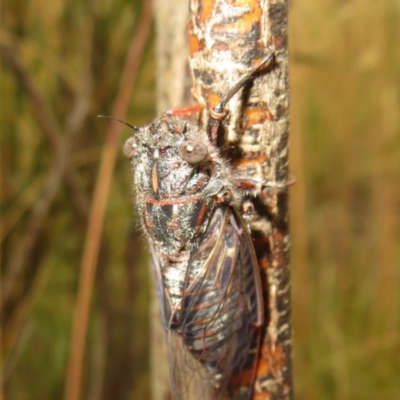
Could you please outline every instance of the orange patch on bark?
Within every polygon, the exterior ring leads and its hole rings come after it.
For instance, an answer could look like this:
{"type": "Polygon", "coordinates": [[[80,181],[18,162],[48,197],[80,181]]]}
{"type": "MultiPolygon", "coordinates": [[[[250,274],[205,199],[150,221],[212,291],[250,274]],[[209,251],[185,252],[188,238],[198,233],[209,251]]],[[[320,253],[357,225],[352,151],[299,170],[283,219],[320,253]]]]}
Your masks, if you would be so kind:
{"type": "Polygon", "coordinates": [[[219,95],[214,92],[208,90],[203,92],[203,96],[207,99],[208,106],[208,110],[210,110],[215,107],[220,100],[221,98],[219,95]]]}
{"type": "Polygon", "coordinates": [[[215,5],[215,0],[202,0],[204,1],[199,1],[200,11],[198,15],[199,15],[199,20],[200,22],[204,22],[208,20],[210,17],[212,12],[215,5]]]}
{"type": "Polygon", "coordinates": [[[248,106],[245,111],[244,128],[247,129],[251,128],[252,125],[262,123],[267,120],[273,120],[274,118],[269,109],[267,105],[267,104],[262,103],[256,106],[248,106]]]}
{"type": "Polygon", "coordinates": [[[195,34],[191,34],[189,30],[188,31],[188,38],[189,46],[190,56],[192,56],[197,52],[204,49],[205,45],[204,41],[199,39],[195,34]]]}
{"type": "Polygon", "coordinates": [[[251,9],[248,12],[244,13],[242,18],[232,23],[228,23],[221,25],[215,27],[218,32],[229,32],[233,33],[238,36],[242,36],[242,35],[250,32],[253,25],[261,21],[262,14],[262,10],[257,2],[250,2],[247,0],[232,0],[230,1],[226,1],[227,4],[231,4],[233,8],[234,7],[247,7],[251,9]]]}
{"type": "Polygon", "coordinates": [[[270,342],[267,342],[262,345],[260,358],[257,369],[257,377],[261,377],[270,374],[277,377],[282,369],[286,364],[286,359],[285,354],[280,344],[276,343],[273,349],[270,342]]]}
{"type": "Polygon", "coordinates": [[[254,164],[263,163],[267,159],[266,155],[262,154],[254,157],[248,158],[242,158],[240,159],[235,162],[235,167],[239,169],[241,168],[245,168],[254,164]]]}

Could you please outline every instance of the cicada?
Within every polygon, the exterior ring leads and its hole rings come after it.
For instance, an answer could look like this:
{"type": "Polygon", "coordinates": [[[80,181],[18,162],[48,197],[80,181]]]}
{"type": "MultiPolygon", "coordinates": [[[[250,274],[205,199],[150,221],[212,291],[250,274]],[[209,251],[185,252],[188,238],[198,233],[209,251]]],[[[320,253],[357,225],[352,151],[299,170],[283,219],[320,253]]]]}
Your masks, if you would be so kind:
{"type": "MultiPolygon", "coordinates": [[[[124,154],[132,163],[136,205],[142,228],[146,234],[151,253],[162,319],[168,343],[171,391],[174,399],[197,399],[245,398],[246,394],[240,392],[245,369],[249,367],[249,352],[257,341],[259,329],[263,323],[263,306],[261,285],[256,256],[248,229],[238,210],[239,196],[233,172],[218,146],[218,137],[226,114],[225,105],[245,84],[252,80],[261,67],[271,61],[273,54],[268,54],[261,63],[229,90],[217,105],[210,113],[207,129],[203,130],[171,112],[167,112],[147,126],[138,128],[131,125],[135,132],[124,144],[124,154]]],[[[250,364],[250,370],[255,370],[254,356],[250,364]]]]}

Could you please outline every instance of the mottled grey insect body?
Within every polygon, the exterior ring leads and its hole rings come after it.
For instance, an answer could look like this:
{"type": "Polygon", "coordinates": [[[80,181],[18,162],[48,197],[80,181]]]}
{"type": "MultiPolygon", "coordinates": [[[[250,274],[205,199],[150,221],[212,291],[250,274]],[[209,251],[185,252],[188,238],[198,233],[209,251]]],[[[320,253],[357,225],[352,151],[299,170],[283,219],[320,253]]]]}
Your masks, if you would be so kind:
{"type": "MultiPolygon", "coordinates": [[[[133,137],[127,140],[124,147],[125,154],[132,159],[136,197],[136,203],[142,226],[148,237],[154,252],[161,260],[163,277],[162,283],[170,291],[169,296],[172,304],[179,308],[178,304],[182,297],[182,292],[187,273],[190,268],[188,264],[191,253],[199,246],[199,242],[207,227],[212,213],[217,203],[215,196],[224,191],[233,193],[233,184],[230,179],[231,175],[229,168],[219,155],[218,149],[211,145],[206,134],[202,133],[180,118],[166,114],[149,125],[138,129],[133,137]]],[[[165,320],[167,327],[173,322],[165,320]]]]}

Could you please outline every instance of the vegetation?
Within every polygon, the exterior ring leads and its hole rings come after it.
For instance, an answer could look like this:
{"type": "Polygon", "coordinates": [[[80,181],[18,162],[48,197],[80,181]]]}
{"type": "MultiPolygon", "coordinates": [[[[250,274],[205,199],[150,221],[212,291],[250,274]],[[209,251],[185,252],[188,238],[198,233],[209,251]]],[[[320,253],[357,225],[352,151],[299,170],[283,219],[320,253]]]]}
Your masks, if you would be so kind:
{"type": "Polygon", "coordinates": [[[400,392],[398,378],[400,370],[400,294],[400,57],[395,38],[399,36],[400,5],[388,0],[374,4],[368,1],[341,2],[337,1],[311,1],[295,2],[291,11],[292,95],[291,165],[298,182],[291,191],[292,250],[295,389],[300,399],[343,399],[366,400],[379,398],[396,399],[400,392]]]}
{"type": "MultiPolygon", "coordinates": [[[[400,56],[398,49],[400,7],[392,0],[341,2],[341,0],[292,2],[290,26],[292,99],[291,170],[298,182],[291,189],[292,253],[295,388],[297,400],[343,400],[396,399],[400,390],[400,168],[400,56]]],[[[99,114],[110,114],[114,108],[126,55],[138,26],[141,1],[86,2],[44,1],[3,0],[1,16],[1,185],[2,341],[4,398],[11,400],[63,399],[79,275],[89,209],[110,121],[95,118],[99,114]]],[[[137,230],[131,204],[131,177],[129,165],[120,152],[116,165],[106,211],[103,236],[92,301],[85,362],[83,399],[149,399],[148,344],[149,273],[141,233],[137,230]]],[[[126,119],[138,126],[154,118],[155,102],[154,45],[151,37],[142,58],[126,119]]]]}

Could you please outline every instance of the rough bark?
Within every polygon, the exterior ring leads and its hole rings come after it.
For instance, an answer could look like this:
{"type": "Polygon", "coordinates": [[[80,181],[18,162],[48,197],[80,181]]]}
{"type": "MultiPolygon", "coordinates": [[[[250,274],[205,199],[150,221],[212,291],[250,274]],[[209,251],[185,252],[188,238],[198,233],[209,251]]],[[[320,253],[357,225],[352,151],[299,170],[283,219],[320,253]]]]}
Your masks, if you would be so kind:
{"type": "Polygon", "coordinates": [[[273,69],[254,80],[253,86],[245,89],[241,96],[235,96],[228,104],[230,117],[227,123],[227,140],[231,148],[230,157],[240,178],[256,183],[257,190],[250,190],[244,198],[241,211],[249,224],[254,241],[264,288],[265,312],[265,324],[253,399],[288,399],[292,397],[289,263],[288,208],[288,156],[289,100],[287,31],[287,0],[251,1],[223,0],[190,0],[189,29],[190,62],[193,74],[195,92],[199,101],[205,105],[202,122],[206,120],[208,113],[225,93],[271,49],[275,52],[275,63],[273,69]]]}

